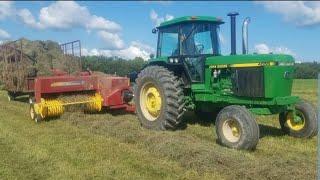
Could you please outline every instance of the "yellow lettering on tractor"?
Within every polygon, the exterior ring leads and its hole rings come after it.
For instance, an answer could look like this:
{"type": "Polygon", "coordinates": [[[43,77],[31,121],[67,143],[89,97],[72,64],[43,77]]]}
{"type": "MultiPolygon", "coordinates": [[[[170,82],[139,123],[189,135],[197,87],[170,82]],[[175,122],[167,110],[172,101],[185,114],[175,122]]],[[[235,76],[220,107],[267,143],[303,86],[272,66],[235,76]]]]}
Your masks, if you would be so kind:
{"type": "Polygon", "coordinates": [[[273,66],[277,64],[274,62],[259,62],[257,63],[250,63],[234,64],[224,64],[214,65],[210,65],[209,69],[210,68],[216,69],[219,68],[228,68],[232,67],[234,68],[249,67],[254,67],[269,66],[273,66]]]}

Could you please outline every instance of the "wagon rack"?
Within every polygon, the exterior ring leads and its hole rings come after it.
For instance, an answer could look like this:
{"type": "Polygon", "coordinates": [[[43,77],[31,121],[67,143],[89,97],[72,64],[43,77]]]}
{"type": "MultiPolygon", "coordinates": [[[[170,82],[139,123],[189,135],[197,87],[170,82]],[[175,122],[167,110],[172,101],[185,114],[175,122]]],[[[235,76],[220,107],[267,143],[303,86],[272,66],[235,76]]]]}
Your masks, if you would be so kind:
{"type": "Polygon", "coordinates": [[[79,66],[82,67],[81,62],[81,58],[82,54],[81,49],[81,42],[80,40],[76,40],[76,41],[67,42],[67,43],[60,44],[60,47],[63,52],[63,54],[67,56],[71,56],[75,58],[79,58],[79,66]]]}
{"type": "MultiPolygon", "coordinates": [[[[31,94],[33,93],[34,79],[37,77],[39,69],[36,67],[37,59],[26,53],[27,49],[24,48],[23,39],[20,39],[15,41],[11,41],[0,45],[0,68],[1,72],[0,77],[0,81],[3,85],[3,89],[8,92],[8,97],[9,101],[14,99],[18,96],[31,94]]],[[[79,71],[81,68],[81,44],[80,40],[64,43],[59,45],[61,49],[61,56],[58,57],[62,62],[62,58],[66,63],[65,67],[71,67],[73,66],[72,62],[77,62],[79,63],[77,67],[79,71]]],[[[49,59],[48,72],[55,68],[52,61],[52,55],[49,59]]],[[[67,72],[71,73],[72,71],[68,69],[67,72]]],[[[43,51],[40,55],[44,55],[43,51]]]]}
{"type": "Polygon", "coordinates": [[[12,41],[14,42],[5,43],[0,46],[0,64],[1,72],[0,79],[3,84],[4,89],[8,91],[8,95],[9,100],[17,96],[24,95],[30,93],[30,89],[28,81],[34,78],[36,74],[34,67],[35,60],[31,57],[24,53],[22,47],[22,42],[21,40],[18,47],[16,41],[12,41]]]}

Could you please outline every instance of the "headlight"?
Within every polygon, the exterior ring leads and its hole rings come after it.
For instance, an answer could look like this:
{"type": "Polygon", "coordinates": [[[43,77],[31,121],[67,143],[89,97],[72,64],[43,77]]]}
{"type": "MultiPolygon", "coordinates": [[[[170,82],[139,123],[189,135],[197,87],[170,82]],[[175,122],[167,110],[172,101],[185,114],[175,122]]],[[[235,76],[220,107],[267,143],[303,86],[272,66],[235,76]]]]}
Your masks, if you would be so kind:
{"type": "Polygon", "coordinates": [[[171,63],[178,63],[179,61],[179,59],[177,58],[170,58],[169,61],[171,63]]]}

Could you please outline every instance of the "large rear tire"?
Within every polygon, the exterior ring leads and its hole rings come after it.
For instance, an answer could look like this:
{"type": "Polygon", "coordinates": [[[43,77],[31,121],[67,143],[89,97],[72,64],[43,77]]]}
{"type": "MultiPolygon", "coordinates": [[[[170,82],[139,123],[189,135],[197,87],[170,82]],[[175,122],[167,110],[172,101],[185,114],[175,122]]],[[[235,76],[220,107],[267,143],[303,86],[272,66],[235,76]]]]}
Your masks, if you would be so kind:
{"type": "Polygon", "coordinates": [[[279,114],[279,121],[282,131],[290,135],[291,136],[299,138],[310,138],[318,134],[318,126],[317,115],[315,110],[311,104],[303,100],[301,101],[295,105],[295,116],[298,117],[298,122],[294,122],[293,116],[294,116],[292,112],[283,112],[279,114]]]}
{"type": "Polygon", "coordinates": [[[216,131],[219,143],[227,147],[237,149],[241,149],[250,150],[255,149],[258,143],[259,139],[259,127],[251,113],[244,107],[236,105],[232,105],[224,108],[220,111],[217,117],[216,122],[216,131]]]}
{"type": "Polygon", "coordinates": [[[137,85],[134,91],[134,95],[137,115],[140,122],[142,126],[149,129],[160,130],[172,130],[177,128],[181,121],[184,113],[183,85],[179,78],[167,69],[161,66],[149,66],[142,70],[139,74],[137,80],[136,78],[137,85]]]}

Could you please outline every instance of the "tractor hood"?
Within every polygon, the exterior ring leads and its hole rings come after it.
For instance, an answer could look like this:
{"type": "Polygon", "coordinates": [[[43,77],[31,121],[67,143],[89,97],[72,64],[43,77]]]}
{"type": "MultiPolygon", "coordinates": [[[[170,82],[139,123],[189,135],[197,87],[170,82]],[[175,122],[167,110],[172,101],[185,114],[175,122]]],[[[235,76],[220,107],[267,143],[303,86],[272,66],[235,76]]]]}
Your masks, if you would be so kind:
{"type": "Polygon", "coordinates": [[[248,67],[267,66],[278,66],[276,65],[285,66],[290,66],[294,65],[294,59],[293,57],[289,55],[279,54],[248,54],[246,55],[240,55],[220,56],[216,56],[208,57],[206,61],[206,65],[209,66],[214,66],[235,67],[248,67]]]}

